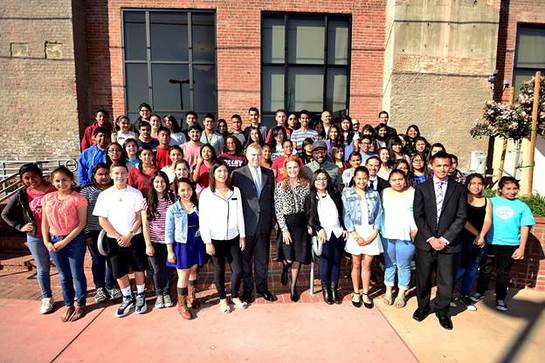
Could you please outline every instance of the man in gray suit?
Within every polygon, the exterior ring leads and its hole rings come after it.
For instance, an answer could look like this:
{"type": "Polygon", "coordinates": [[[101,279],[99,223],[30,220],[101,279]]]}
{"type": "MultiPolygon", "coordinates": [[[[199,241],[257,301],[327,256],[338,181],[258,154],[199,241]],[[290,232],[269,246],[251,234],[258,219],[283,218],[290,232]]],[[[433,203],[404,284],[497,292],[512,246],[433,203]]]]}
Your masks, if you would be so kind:
{"type": "Polygon", "coordinates": [[[260,166],[262,155],[262,148],[257,144],[251,144],[246,150],[247,165],[233,171],[232,178],[233,185],[239,188],[241,193],[245,224],[246,236],[246,246],[243,252],[243,300],[251,303],[254,283],[252,264],[255,268],[255,278],[256,292],[268,301],[276,301],[276,296],[268,290],[267,280],[268,276],[268,265],[270,253],[270,239],[274,209],[273,195],[275,184],[274,174],[271,170],[260,166]]]}

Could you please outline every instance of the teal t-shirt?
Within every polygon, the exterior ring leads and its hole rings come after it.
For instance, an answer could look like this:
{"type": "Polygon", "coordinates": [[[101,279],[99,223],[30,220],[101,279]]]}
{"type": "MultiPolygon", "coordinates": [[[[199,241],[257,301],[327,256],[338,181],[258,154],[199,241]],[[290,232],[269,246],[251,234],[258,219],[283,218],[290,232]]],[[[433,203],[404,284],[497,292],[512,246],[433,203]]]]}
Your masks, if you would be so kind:
{"type": "Polygon", "coordinates": [[[535,220],[531,211],[527,204],[518,199],[511,200],[498,196],[491,199],[492,203],[492,226],[487,235],[487,242],[494,245],[503,245],[516,246],[520,245],[520,226],[531,226],[535,224],[535,220]]]}

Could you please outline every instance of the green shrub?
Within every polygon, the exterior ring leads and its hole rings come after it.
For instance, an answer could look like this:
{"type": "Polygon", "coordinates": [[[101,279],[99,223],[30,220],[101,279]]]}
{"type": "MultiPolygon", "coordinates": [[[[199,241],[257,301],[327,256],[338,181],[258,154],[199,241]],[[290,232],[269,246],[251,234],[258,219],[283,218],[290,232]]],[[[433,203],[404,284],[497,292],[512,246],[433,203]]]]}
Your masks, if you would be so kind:
{"type": "Polygon", "coordinates": [[[539,194],[532,194],[534,195],[521,197],[521,200],[528,204],[531,210],[535,217],[545,217],[545,196],[543,196],[539,194]]]}

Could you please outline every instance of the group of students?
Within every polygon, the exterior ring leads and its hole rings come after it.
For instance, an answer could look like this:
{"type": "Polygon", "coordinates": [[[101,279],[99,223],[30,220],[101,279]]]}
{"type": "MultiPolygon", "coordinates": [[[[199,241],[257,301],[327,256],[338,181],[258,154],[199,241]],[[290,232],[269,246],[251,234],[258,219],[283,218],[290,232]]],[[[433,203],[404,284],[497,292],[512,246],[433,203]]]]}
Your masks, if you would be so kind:
{"type": "Polygon", "coordinates": [[[78,167],[78,181],[67,167],[55,168],[47,182],[37,164],[23,164],[19,173],[24,186],[1,213],[5,222],[27,234],[27,243],[37,265],[37,273],[42,295],[41,314],[53,311],[49,272],[50,258],[59,270],[64,303],[63,321],[74,321],[85,315],[87,284],[83,267],[86,245],[91,254],[96,303],[122,298],[115,315],[122,318],[134,308],[136,313],[146,312],[145,283],[146,270],[152,271],[157,308],[173,306],[169,268],[177,271],[177,308],[182,317],[190,320],[199,304],[195,288],[199,268],[211,258],[221,312],[247,308],[257,294],[270,301],[278,299],[267,284],[271,229],[277,227],[277,261],[282,262],[281,283],[289,286],[291,301],[300,300],[297,282],[302,264],[311,263],[313,253],[318,255],[324,301],[328,304],[340,304],[339,281],[341,260],[345,253],[351,255],[352,305],[373,308],[370,292],[373,259],[382,256],[386,304],[404,308],[411,279],[411,265],[414,258],[418,306],[412,318],[421,322],[430,312],[431,273],[436,272],[438,292],[434,309],[442,327],[453,329],[448,312],[456,281],[461,280],[460,301],[471,310],[476,310],[474,303],[482,299],[496,264],[496,308],[507,311],[505,300],[512,260],[522,259],[533,217],[527,205],[517,198],[518,180],[506,176],[499,181],[498,196],[491,199],[482,197],[485,181],[481,174],[463,175],[457,168],[457,159],[440,144],[430,145],[414,124],[401,136],[388,123],[388,113],[380,111],[378,127],[361,126],[347,116],[333,121],[329,112],[324,110],[319,121],[312,122],[310,112],[288,113],[280,110],[275,113],[276,126],[269,130],[261,124],[258,109],[249,108],[250,126],[243,130],[241,116],[233,115],[230,127],[210,114],[204,114],[202,131],[195,113],[186,114],[187,129],[182,131],[173,115],[157,116],[146,103],[141,105],[137,134],[128,116],[119,116],[114,129],[109,123],[107,111],[97,111],[96,122],[85,130],[78,167]],[[227,298],[225,283],[226,262],[231,266],[231,300],[227,298]],[[131,290],[129,272],[135,275],[136,293],[131,290]],[[471,291],[477,278],[477,291],[471,291]]]}

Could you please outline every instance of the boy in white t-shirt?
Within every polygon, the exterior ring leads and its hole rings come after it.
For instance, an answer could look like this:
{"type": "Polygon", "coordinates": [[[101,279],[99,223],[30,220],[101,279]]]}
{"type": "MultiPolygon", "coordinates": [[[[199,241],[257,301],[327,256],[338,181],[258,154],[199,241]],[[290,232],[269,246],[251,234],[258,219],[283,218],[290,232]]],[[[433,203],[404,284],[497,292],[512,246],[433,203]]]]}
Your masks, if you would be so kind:
{"type": "Polygon", "coordinates": [[[146,211],[146,202],[140,191],[127,185],[128,173],[128,168],[124,165],[112,165],[110,169],[110,175],[114,185],[100,193],[92,215],[99,216],[99,224],[107,234],[107,244],[109,248],[109,257],[112,267],[112,271],[121,289],[123,296],[123,300],[116,313],[116,317],[122,317],[128,314],[131,308],[135,305],[135,312],[141,314],[147,310],[145,298],[145,272],[147,265],[145,250],[145,244],[141,228],[141,215],[146,211]],[[132,295],[128,273],[131,268],[135,275],[137,291],[136,300],[132,295]]]}

